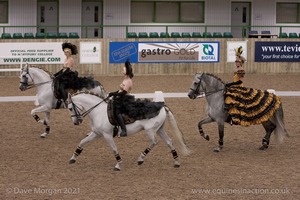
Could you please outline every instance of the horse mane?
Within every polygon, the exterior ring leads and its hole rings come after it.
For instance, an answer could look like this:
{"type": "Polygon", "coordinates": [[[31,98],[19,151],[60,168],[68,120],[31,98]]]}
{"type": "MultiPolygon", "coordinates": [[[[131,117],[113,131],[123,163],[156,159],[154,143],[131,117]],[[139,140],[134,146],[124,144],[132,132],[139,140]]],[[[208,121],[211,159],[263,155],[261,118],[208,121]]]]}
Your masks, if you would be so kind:
{"type": "Polygon", "coordinates": [[[51,78],[55,78],[54,77],[53,73],[52,73],[45,68],[40,66],[30,66],[31,68],[35,68],[40,69],[47,73],[51,78]]]}
{"type": "Polygon", "coordinates": [[[210,73],[203,73],[209,76],[213,77],[218,80],[224,84],[226,83],[221,79],[215,75],[210,73]]]}
{"type": "Polygon", "coordinates": [[[101,96],[93,92],[86,90],[82,91],[78,91],[75,93],[70,95],[73,97],[80,94],[88,94],[101,98],[101,96]]]}
{"type": "Polygon", "coordinates": [[[94,80],[94,78],[90,76],[86,77],[78,77],[73,80],[76,82],[72,84],[76,86],[77,87],[75,88],[80,90],[84,88],[89,88],[87,89],[95,88],[97,86],[101,86],[101,83],[98,81],[94,80]]]}

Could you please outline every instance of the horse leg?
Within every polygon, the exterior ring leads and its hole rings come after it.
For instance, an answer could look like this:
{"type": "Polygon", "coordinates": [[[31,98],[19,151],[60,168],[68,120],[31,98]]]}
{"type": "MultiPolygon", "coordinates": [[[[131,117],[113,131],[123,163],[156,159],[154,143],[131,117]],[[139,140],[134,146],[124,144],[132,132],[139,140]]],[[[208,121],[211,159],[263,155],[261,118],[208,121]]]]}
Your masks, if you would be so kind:
{"type": "Polygon", "coordinates": [[[70,160],[69,159],[69,164],[72,164],[76,162],[77,155],[78,157],[81,153],[83,149],[83,146],[89,142],[92,141],[98,137],[98,135],[96,133],[92,132],[89,134],[90,135],[81,140],[75,151],[72,156],[70,160]]]}
{"type": "Polygon", "coordinates": [[[37,122],[42,124],[46,126],[45,132],[42,134],[41,135],[42,138],[46,138],[45,137],[50,130],[49,122],[50,120],[50,110],[52,109],[49,109],[45,106],[41,106],[36,108],[31,111],[31,114],[33,117],[37,122]],[[40,119],[40,117],[36,114],[40,112],[44,112],[45,114],[45,118],[44,120],[40,119]]]}
{"type": "Polygon", "coordinates": [[[224,130],[224,123],[220,123],[219,125],[218,123],[219,138],[219,146],[214,149],[214,152],[220,152],[222,150],[223,146],[224,130]]]}
{"type": "Polygon", "coordinates": [[[202,120],[198,123],[198,128],[200,135],[208,141],[209,141],[210,138],[208,137],[210,136],[205,133],[204,132],[202,128],[202,125],[213,122],[214,120],[212,118],[208,117],[202,120]]]}
{"type": "Polygon", "coordinates": [[[45,112],[45,119],[43,124],[47,127],[45,127],[45,132],[40,135],[41,138],[44,138],[49,134],[50,130],[50,112],[45,112]]]}
{"type": "Polygon", "coordinates": [[[114,171],[119,171],[121,170],[120,165],[122,162],[122,160],[119,154],[115,143],[113,139],[113,136],[110,134],[103,134],[104,137],[106,141],[110,146],[111,147],[114,154],[116,161],[117,159],[117,163],[114,167],[114,171]]]}
{"type": "Polygon", "coordinates": [[[174,160],[174,166],[175,168],[179,168],[180,167],[179,158],[178,160],[178,155],[172,143],[172,141],[163,128],[160,128],[158,131],[158,133],[159,135],[162,139],[167,145],[170,149],[174,160]]]}
{"type": "Polygon", "coordinates": [[[258,149],[262,150],[266,150],[268,148],[271,135],[271,134],[276,127],[276,125],[274,124],[269,120],[263,123],[262,124],[264,128],[266,131],[266,133],[263,139],[262,140],[262,146],[258,149]]]}
{"type": "Polygon", "coordinates": [[[142,165],[144,163],[144,159],[148,153],[152,150],[157,143],[156,139],[155,138],[154,133],[150,132],[151,131],[146,131],[148,136],[149,136],[150,140],[151,140],[151,144],[141,153],[138,159],[138,165],[142,165]]]}

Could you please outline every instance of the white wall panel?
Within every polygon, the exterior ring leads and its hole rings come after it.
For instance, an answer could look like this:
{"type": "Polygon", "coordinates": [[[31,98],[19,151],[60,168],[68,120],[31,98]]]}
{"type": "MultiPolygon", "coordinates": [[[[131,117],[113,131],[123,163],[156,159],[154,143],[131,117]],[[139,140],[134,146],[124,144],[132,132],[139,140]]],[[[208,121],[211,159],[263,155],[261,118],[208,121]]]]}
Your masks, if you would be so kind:
{"type": "MultiPolygon", "coordinates": [[[[104,9],[103,12],[103,24],[106,25],[126,25],[130,24],[130,0],[104,0],[103,5],[104,9]]],[[[122,38],[126,37],[126,31],[125,27],[120,28],[114,27],[110,27],[112,28],[105,28],[105,30],[103,33],[103,37],[106,38],[122,38]]]]}
{"type": "MultiPolygon", "coordinates": [[[[9,21],[8,25],[13,26],[36,26],[37,22],[37,9],[37,5],[36,0],[9,0],[9,21]]],[[[12,32],[10,33],[19,32],[23,33],[27,32],[31,32],[35,33],[36,32],[36,28],[34,27],[32,28],[11,28],[6,30],[6,32],[12,32]]]]}
{"type": "MultiPolygon", "coordinates": [[[[231,24],[231,4],[230,0],[210,0],[205,2],[205,25],[227,25],[227,26],[231,24]]],[[[221,32],[230,31],[230,28],[220,27],[218,28],[209,28],[208,31],[212,33],[215,32],[221,32]]]]}
{"type": "MultiPolygon", "coordinates": [[[[60,0],[59,3],[59,25],[63,25],[72,26],[72,25],[77,26],[81,25],[81,0],[60,0]]],[[[68,27],[62,27],[58,30],[61,32],[65,32],[69,33],[70,32],[77,32],[80,36],[81,34],[81,27],[72,27],[74,28],[68,27]]]]}

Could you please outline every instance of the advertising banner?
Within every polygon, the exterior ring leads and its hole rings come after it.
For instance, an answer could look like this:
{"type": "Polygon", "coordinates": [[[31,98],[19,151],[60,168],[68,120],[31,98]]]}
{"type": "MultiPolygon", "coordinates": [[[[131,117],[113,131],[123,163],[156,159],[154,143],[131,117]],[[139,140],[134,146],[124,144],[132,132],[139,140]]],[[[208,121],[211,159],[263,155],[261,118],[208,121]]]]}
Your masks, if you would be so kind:
{"type": "Polygon", "coordinates": [[[110,42],[110,63],[120,63],[124,62],[128,57],[132,63],[163,63],[167,62],[171,63],[178,62],[220,62],[220,42],[172,42],[168,43],[160,42],[110,42]]]}
{"type": "Polygon", "coordinates": [[[64,62],[65,56],[62,50],[62,42],[54,42],[49,43],[41,42],[34,43],[34,42],[27,43],[21,42],[23,43],[0,43],[0,65],[5,65],[25,63],[32,64],[61,64],[64,62]]]}
{"type": "Polygon", "coordinates": [[[80,42],[80,63],[83,64],[100,64],[101,62],[101,42],[80,42]]]}
{"type": "Polygon", "coordinates": [[[287,41],[283,42],[255,42],[255,62],[299,62],[300,60],[300,41],[298,42],[290,42],[287,41]]]}

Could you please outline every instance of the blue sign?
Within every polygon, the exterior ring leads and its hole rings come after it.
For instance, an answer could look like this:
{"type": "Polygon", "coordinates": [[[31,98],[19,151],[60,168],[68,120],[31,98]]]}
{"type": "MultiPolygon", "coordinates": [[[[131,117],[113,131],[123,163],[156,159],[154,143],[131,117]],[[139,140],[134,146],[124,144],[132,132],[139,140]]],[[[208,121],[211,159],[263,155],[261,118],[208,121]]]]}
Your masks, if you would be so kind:
{"type": "Polygon", "coordinates": [[[136,42],[110,42],[110,50],[109,57],[110,63],[124,63],[128,57],[131,63],[135,63],[138,62],[137,56],[138,54],[138,43],[136,42]]]}
{"type": "Polygon", "coordinates": [[[255,42],[255,62],[299,62],[300,60],[300,42],[290,42],[286,41],[288,42],[255,42]]]}

